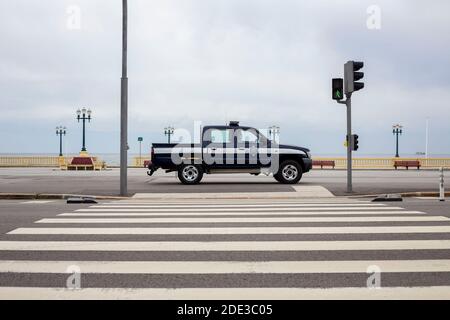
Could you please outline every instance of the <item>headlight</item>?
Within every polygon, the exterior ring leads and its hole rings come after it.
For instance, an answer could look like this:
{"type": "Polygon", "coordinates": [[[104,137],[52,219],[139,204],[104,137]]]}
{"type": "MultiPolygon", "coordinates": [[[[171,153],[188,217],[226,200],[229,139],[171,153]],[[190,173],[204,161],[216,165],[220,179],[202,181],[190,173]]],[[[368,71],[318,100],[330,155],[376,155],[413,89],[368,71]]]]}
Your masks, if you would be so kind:
{"type": "Polygon", "coordinates": [[[307,157],[311,159],[311,153],[310,152],[306,152],[307,157]]]}

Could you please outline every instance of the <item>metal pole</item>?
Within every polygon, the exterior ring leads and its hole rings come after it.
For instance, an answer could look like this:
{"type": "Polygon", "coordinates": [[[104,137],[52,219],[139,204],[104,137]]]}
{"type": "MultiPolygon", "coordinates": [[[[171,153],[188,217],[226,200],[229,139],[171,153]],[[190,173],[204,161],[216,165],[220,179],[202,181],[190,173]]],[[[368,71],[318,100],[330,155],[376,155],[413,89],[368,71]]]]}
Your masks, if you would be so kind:
{"type": "Polygon", "coordinates": [[[348,194],[353,192],[352,187],[352,138],[351,117],[351,98],[352,94],[350,92],[347,96],[346,104],[347,108],[347,134],[348,138],[347,149],[347,190],[348,194]]]}
{"type": "Polygon", "coordinates": [[[122,0],[123,8],[123,14],[122,47],[122,67],[121,90],[121,124],[120,147],[120,196],[127,196],[128,193],[127,188],[127,151],[128,147],[127,144],[127,131],[128,109],[128,89],[127,66],[127,33],[128,11],[127,0],[122,0]]]}
{"type": "Polygon", "coordinates": [[[60,152],[59,156],[63,156],[62,151],[62,132],[59,132],[60,140],[60,152]]]}
{"type": "Polygon", "coordinates": [[[168,135],[168,142],[170,145],[171,141],[171,133],[169,130],[168,135]]]}
{"type": "Polygon", "coordinates": [[[142,157],[141,154],[141,146],[142,142],[140,140],[139,142],[139,160],[140,162],[142,157]]]}
{"type": "Polygon", "coordinates": [[[396,129],[395,133],[396,131],[396,157],[399,158],[399,129],[396,129]]]}
{"type": "Polygon", "coordinates": [[[83,116],[82,120],[83,125],[83,129],[82,142],[82,151],[86,151],[85,142],[85,122],[86,118],[84,113],[83,116]]]}
{"type": "Polygon", "coordinates": [[[425,150],[425,155],[427,159],[428,157],[428,138],[429,124],[429,120],[427,117],[426,122],[426,133],[425,150]]]}
{"type": "Polygon", "coordinates": [[[439,170],[440,174],[440,191],[439,200],[441,201],[445,201],[445,197],[444,182],[444,170],[442,166],[439,170]]]}

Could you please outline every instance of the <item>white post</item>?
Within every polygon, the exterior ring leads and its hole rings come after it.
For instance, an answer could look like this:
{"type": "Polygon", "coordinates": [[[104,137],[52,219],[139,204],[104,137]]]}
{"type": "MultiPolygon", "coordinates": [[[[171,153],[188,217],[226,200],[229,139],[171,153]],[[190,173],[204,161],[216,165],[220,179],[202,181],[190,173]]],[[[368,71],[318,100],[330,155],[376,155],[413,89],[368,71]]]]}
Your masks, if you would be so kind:
{"type": "Polygon", "coordinates": [[[439,200],[441,201],[445,201],[445,197],[444,182],[444,170],[442,166],[439,171],[440,173],[440,186],[439,184],[440,193],[439,200]]]}
{"type": "Polygon", "coordinates": [[[429,132],[428,134],[429,128],[429,120],[427,117],[426,122],[426,133],[425,150],[425,155],[427,159],[428,157],[428,142],[429,132]]]}

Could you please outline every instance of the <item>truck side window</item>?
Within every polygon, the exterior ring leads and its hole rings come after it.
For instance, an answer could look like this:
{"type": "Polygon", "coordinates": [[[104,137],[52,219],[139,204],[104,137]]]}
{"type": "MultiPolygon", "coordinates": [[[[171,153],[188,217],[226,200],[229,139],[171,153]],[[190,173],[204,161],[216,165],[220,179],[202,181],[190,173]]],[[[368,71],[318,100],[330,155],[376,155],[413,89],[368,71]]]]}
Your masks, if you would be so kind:
{"type": "Polygon", "coordinates": [[[226,129],[221,130],[217,129],[213,129],[212,131],[211,129],[211,142],[216,143],[229,143],[231,142],[230,138],[230,134],[229,130],[224,130],[226,129]]]}
{"type": "Polygon", "coordinates": [[[238,143],[244,143],[246,142],[251,143],[253,144],[258,142],[258,137],[256,133],[252,130],[243,130],[239,129],[237,133],[237,139],[238,143]]]}

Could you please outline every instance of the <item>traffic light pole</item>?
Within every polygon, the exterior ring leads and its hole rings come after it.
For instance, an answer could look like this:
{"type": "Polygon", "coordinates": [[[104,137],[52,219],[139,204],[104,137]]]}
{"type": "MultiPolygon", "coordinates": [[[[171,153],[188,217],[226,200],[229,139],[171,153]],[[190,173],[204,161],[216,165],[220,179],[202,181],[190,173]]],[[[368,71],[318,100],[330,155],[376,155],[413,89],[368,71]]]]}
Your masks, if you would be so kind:
{"type": "Polygon", "coordinates": [[[363,82],[357,82],[364,77],[364,73],[357,71],[364,67],[364,62],[356,61],[348,61],[344,66],[344,79],[340,78],[332,78],[332,99],[337,101],[337,103],[346,105],[347,113],[347,193],[353,193],[352,182],[352,150],[358,150],[358,135],[352,135],[351,118],[352,94],[353,92],[361,90],[365,86],[363,82]],[[345,87],[346,101],[342,101],[342,96],[341,92],[345,87]]]}
{"type": "Polygon", "coordinates": [[[347,93],[346,96],[347,99],[344,101],[337,101],[337,103],[346,105],[347,117],[347,193],[351,193],[353,192],[352,183],[352,152],[353,144],[352,139],[353,139],[352,135],[351,118],[351,101],[352,93],[347,93]]]}
{"type": "Polygon", "coordinates": [[[347,99],[346,101],[347,117],[347,135],[348,139],[347,146],[347,190],[348,194],[353,192],[352,187],[352,151],[353,145],[352,147],[352,142],[353,136],[352,138],[351,116],[351,98],[352,94],[350,93],[346,95],[347,99]]]}

